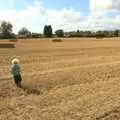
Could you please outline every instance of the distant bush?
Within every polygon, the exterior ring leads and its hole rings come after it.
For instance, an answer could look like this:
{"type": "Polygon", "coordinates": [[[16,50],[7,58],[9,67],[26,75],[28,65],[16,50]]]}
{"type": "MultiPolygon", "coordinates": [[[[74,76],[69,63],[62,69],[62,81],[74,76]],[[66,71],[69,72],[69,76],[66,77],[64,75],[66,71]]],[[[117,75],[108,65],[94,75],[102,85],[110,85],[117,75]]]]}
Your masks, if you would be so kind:
{"type": "Polygon", "coordinates": [[[64,31],[61,29],[57,30],[56,29],[55,33],[57,37],[64,37],[64,31]]]}
{"type": "Polygon", "coordinates": [[[73,32],[69,33],[68,37],[94,37],[94,34],[90,31],[81,31],[77,30],[77,32],[73,32]]]}
{"type": "Polygon", "coordinates": [[[37,33],[32,33],[31,38],[41,38],[43,36],[41,34],[37,33]]]}
{"type": "Polygon", "coordinates": [[[11,34],[7,35],[9,36],[3,36],[1,33],[0,35],[0,39],[16,39],[16,35],[13,33],[11,34]]]}

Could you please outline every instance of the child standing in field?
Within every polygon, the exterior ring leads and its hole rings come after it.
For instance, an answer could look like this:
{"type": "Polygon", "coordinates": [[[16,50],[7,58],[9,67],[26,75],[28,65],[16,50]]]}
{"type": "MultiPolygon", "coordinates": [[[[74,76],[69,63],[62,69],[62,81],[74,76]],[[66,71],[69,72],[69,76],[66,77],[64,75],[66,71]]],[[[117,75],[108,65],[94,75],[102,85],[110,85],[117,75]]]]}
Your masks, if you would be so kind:
{"type": "Polygon", "coordinates": [[[16,58],[12,60],[12,63],[11,72],[13,76],[15,84],[19,87],[21,87],[21,83],[22,79],[21,74],[21,70],[19,64],[20,63],[19,59],[16,59],[16,58]]]}

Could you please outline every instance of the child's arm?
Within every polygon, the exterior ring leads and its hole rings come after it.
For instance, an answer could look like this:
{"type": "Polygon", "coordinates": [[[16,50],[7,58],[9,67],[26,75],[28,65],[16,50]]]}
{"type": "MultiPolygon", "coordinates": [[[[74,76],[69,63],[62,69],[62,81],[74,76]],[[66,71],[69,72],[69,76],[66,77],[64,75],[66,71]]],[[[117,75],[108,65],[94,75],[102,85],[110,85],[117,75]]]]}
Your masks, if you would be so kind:
{"type": "Polygon", "coordinates": [[[22,73],[21,68],[19,65],[19,72],[22,73]]]}

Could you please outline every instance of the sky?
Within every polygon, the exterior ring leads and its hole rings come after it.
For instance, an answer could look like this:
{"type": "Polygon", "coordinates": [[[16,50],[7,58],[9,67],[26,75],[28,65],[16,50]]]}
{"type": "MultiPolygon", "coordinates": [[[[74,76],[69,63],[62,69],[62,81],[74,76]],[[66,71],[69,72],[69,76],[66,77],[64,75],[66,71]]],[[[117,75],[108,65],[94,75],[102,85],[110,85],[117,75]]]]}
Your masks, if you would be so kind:
{"type": "Polygon", "coordinates": [[[99,30],[109,30],[120,29],[120,0],[9,0],[9,3],[8,0],[0,0],[0,22],[3,20],[7,21],[13,24],[13,32],[17,33],[22,27],[26,27],[28,29],[32,32],[38,32],[38,33],[42,32],[45,25],[52,25],[53,31],[57,30],[58,29],[62,29],[65,31],[84,30],[90,30],[94,31],[99,30]]]}

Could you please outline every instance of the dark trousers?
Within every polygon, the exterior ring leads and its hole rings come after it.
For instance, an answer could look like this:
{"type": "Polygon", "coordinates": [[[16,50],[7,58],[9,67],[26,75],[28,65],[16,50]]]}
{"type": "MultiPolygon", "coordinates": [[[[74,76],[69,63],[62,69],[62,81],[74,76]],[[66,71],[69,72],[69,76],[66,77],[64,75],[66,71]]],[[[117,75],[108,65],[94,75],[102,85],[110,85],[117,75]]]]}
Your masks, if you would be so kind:
{"type": "Polygon", "coordinates": [[[21,83],[22,79],[21,75],[16,75],[18,76],[14,76],[14,81],[17,86],[21,87],[21,83]]]}

